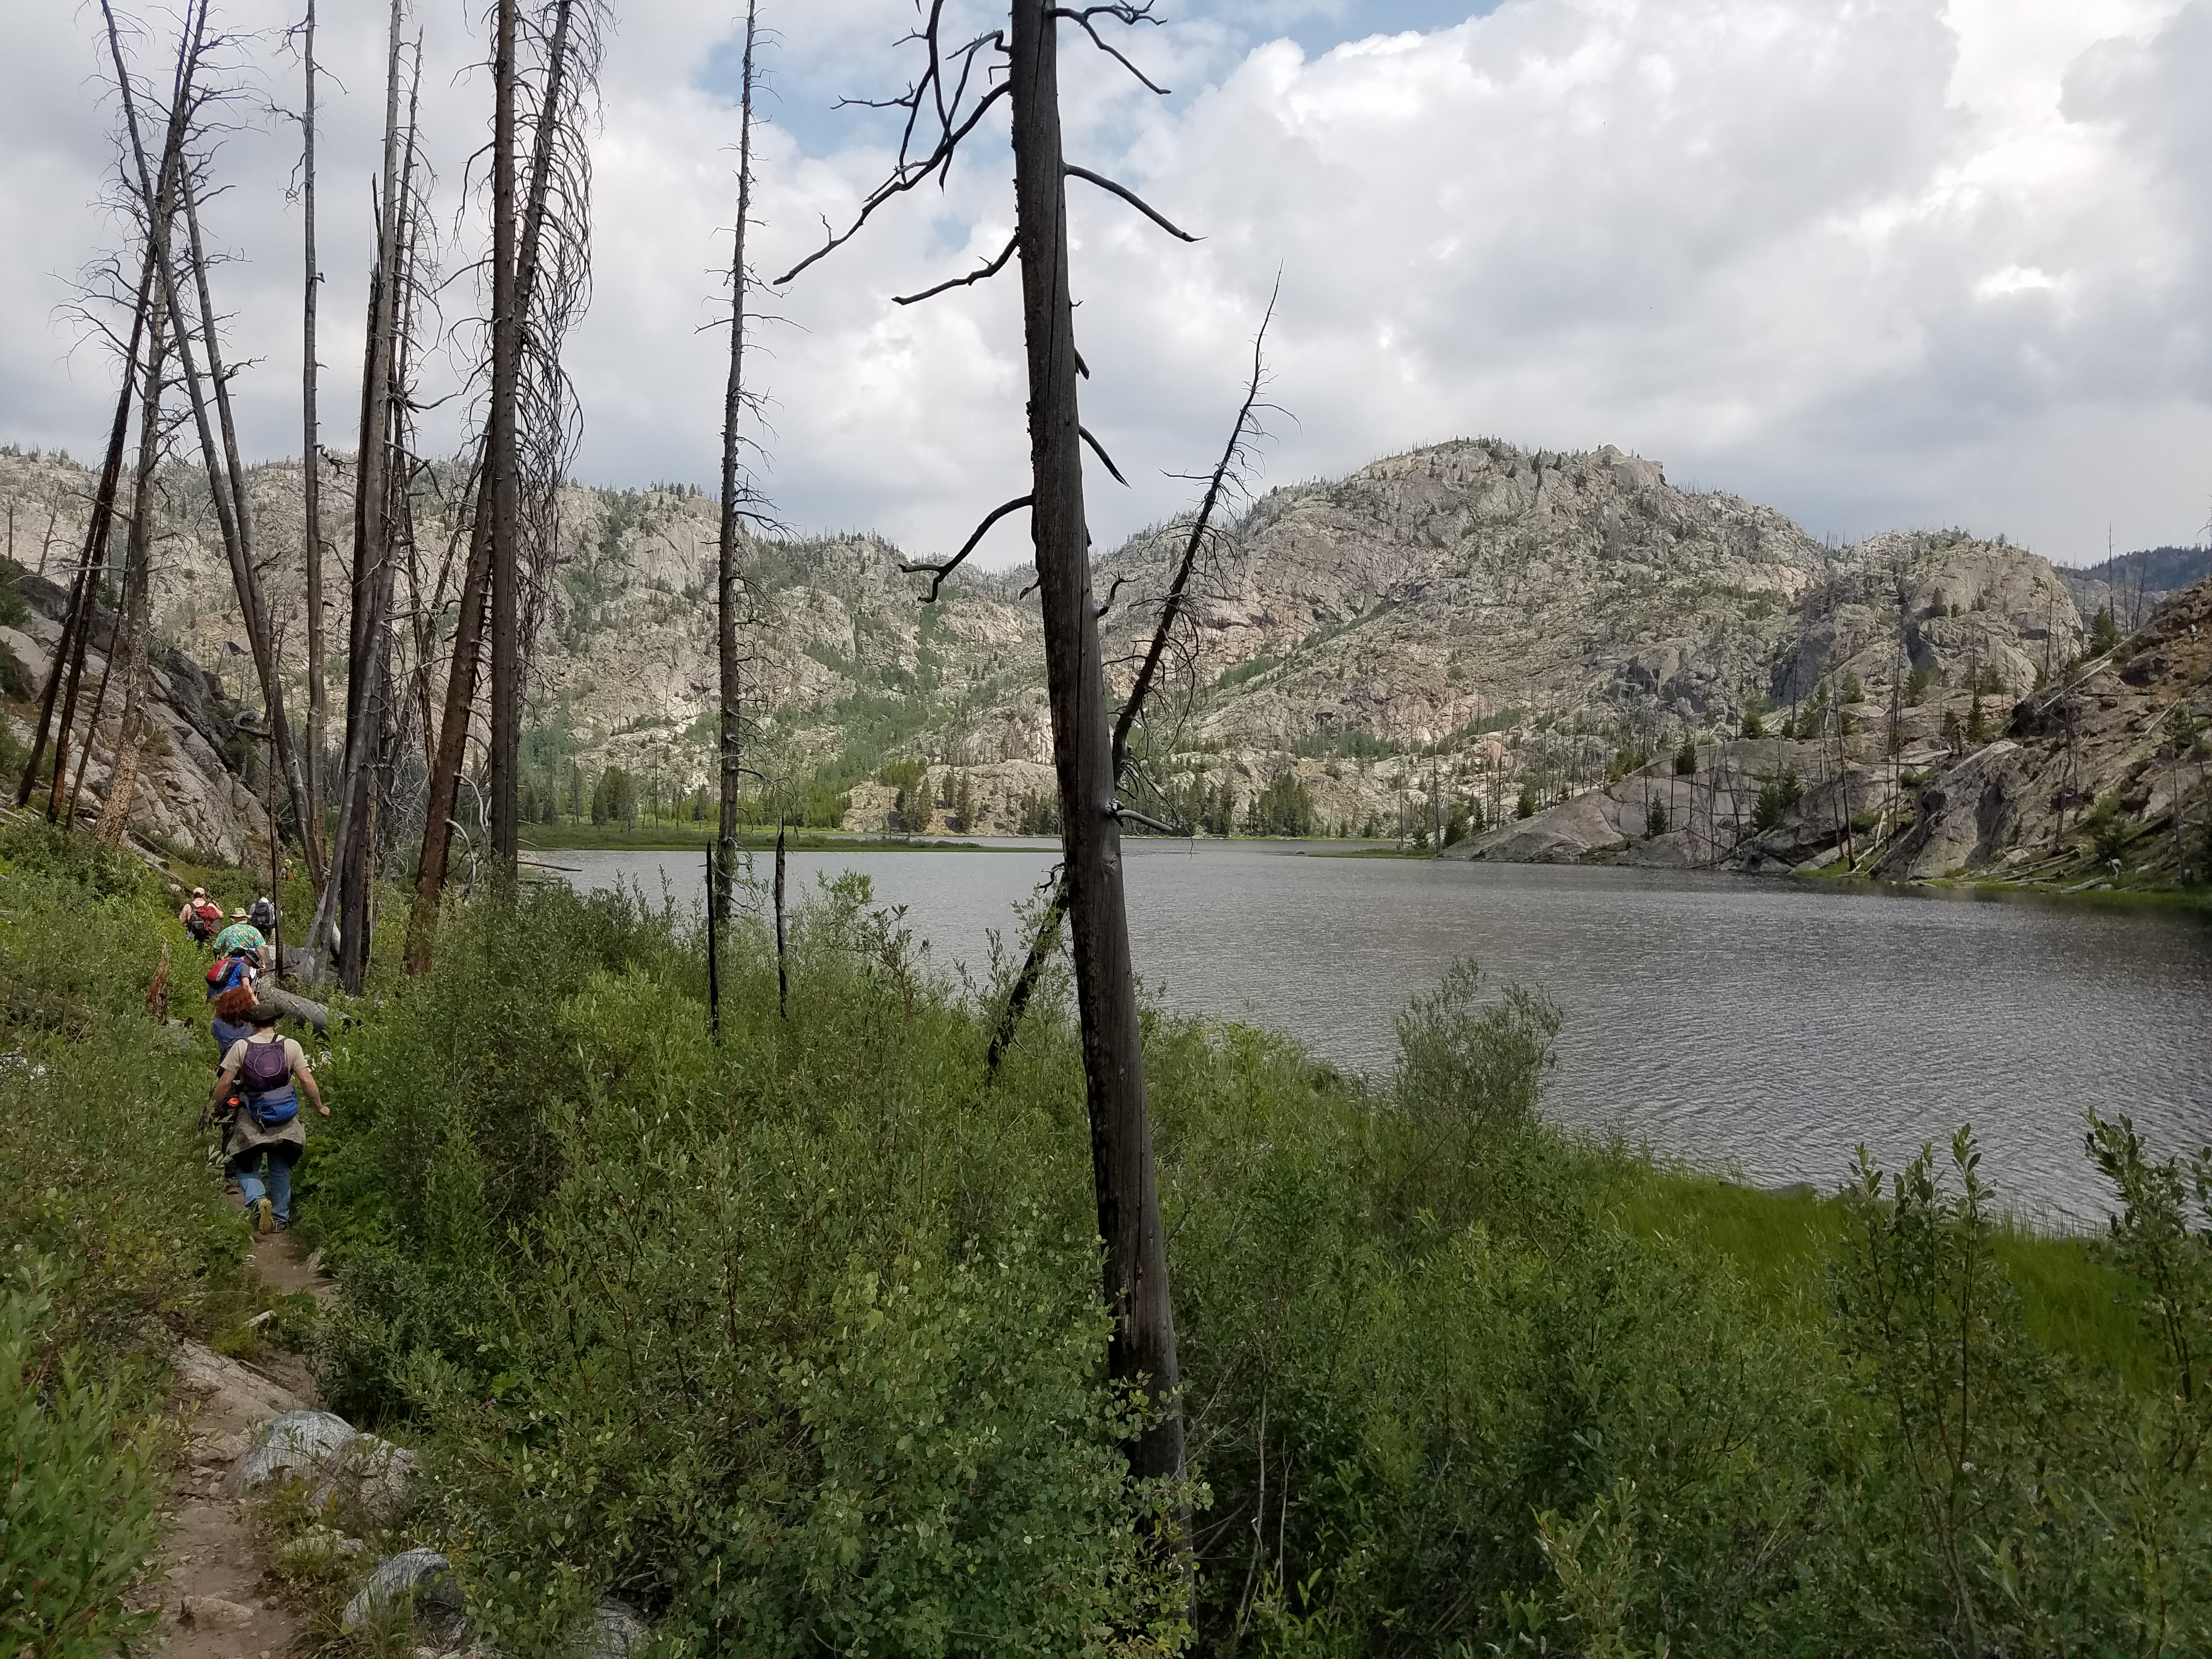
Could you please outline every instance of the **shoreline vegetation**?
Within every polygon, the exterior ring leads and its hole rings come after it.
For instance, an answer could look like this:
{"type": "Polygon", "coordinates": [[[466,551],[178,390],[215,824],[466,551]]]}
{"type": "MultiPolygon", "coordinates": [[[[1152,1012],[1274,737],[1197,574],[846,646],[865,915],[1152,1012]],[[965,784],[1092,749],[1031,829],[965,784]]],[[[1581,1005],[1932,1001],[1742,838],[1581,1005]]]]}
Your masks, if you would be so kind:
{"type": "Polygon", "coordinates": [[[1185,1482],[1138,1486],[1120,1456],[1140,1407],[1107,1384],[1078,1042],[1057,963],[994,1076],[982,1042],[1011,963],[973,992],[927,969],[898,916],[849,875],[793,916],[786,1014],[767,933],[742,923],[722,938],[720,1043],[709,1036],[703,939],[675,909],[548,883],[453,907],[425,980],[382,959],[405,929],[387,918],[363,998],[339,1000],[323,1076],[336,1114],[299,1168],[297,1226],[343,1285],[321,1316],[257,1286],[196,1123],[210,1050],[172,884],[251,874],[146,865],[15,816],[0,826],[0,1104],[12,1127],[0,1347],[21,1480],[8,1500],[9,1563],[59,1551],[88,1568],[0,1611],[6,1645],[88,1658],[147,1635],[131,1590],[173,1480],[168,1346],[185,1334],[249,1360],[263,1344],[301,1349],[333,1411],[421,1452],[408,1507],[356,1554],[306,1547],[328,1521],[295,1492],[264,1510],[282,1592],[306,1607],[321,1654],[369,1656],[404,1633],[341,1631],[336,1614],[381,1554],[422,1544],[453,1561],[474,1638],[517,1659],[566,1653],[604,1594],[641,1608],[663,1652],[1436,1654],[2195,1653],[2212,1640],[2212,1409],[2201,1356],[2212,1349],[2211,1168],[2084,1121],[2120,1217],[2107,1237],[2051,1237],[2005,1224],[1966,1132],[1899,1170],[1838,1170],[1832,1193],[1765,1193],[1551,1127],[1539,1109],[1559,1011],[1464,963],[1405,1010],[1389,1077],[1349,1077],[1270,1031],[1147,1012],[1145,1031],[1194,1459],[1185,1482]],[[1144,1540],[1181,1501],[1194,1513],[1195,1592],[1144,1540]],[[148,1017],[165,951],[175,1025],[148,1017]]]}

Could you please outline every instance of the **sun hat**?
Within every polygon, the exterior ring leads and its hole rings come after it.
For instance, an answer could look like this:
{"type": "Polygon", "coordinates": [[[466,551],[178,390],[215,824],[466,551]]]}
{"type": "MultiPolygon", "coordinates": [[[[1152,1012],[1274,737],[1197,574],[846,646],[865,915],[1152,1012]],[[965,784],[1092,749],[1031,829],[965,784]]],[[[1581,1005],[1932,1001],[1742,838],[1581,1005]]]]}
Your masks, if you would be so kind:
{"type": "Polygon", "coordinates": [[[206,890],[200,886],[194,886],[191,890],[191,896],[197,898],[206,896],[206,890]]]}
{"type": "Polygon", "coordinates": [[[276,1026],[280,1017],[280,1011],[273,1006],[258,1003],[244,1015],[245,1022],[258,1029],[276,1026]]]}
{"type": "Polygon", "coordinates": [[[247,912],[243,907],[234,908],[230,914],[230,919],[234,921],[244,921],[247,919],[247,912]]]}

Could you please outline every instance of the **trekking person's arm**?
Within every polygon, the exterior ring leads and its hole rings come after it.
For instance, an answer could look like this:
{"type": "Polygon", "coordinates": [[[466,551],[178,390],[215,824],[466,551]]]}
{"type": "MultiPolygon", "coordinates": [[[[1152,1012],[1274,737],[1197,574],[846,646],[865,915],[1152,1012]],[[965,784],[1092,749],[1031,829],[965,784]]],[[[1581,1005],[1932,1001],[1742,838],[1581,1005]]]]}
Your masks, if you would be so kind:
{"type": "Polygon", "coordinates": [[[238,1069],[235,1065],[227,1062],[219,1067],[216,1080],[210,1092],[210,1103],[220,1108],[234,1083],[238,1069]]]}
{"type": "Polygon", "coordinates": [[[297,1085],[303,1089],[320,1115],[325,1118],[330,1117],[330,1110],[320,1096],[319,1086],[312,1073],[303,1062],[294,1066],[293,1076],[297,1085]]]}

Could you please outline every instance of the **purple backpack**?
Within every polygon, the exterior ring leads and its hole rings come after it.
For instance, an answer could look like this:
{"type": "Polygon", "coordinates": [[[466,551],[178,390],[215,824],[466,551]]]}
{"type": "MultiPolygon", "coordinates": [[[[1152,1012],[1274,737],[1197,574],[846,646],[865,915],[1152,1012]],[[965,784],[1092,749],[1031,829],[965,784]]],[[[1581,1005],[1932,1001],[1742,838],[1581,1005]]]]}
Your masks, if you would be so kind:
{"type": "Polygon", "coordinates": [[[238,1084],[256,1121],[264,1127],[290,1121],[298,1111],[297,1097],[290,1087],[290,1067],[286,1043],[281,1040],[266,1043],[247,1041],[238,1075],[238,1084]]]}

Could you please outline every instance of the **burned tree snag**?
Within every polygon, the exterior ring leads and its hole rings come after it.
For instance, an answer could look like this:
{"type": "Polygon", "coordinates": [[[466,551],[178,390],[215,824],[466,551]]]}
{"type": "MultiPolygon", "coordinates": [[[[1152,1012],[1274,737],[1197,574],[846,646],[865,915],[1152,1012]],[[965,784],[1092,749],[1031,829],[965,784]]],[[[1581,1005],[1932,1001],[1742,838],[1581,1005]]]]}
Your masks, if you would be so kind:
{"type": "Polygon", "coordinates": [[[1154,1417],[1131,1451],[1138,1477],[1180,1475],[1184,1455],[1175,1331],[1152,1148],[1137,999],[1126,918],[1112,738],[1085,522],[1077,356],[1073,339],[1054,10],[1049,0],[1013,0],[1009,73],[1033,480],[1030,523],[1040,586],[1079,1022],[1086,1079],[1099,1231],[1105,1245],[1105,1295],[1115,1320],[1109,1367],[1117,1380],[1141,1380],[1157,1405],[1154,1417]]]}
{"type": "MultiPolygon", "coordinates": [[[[993,30],[949,50],[939,37],[943,6],[929,6],[915,35],[927,62],[904,94],[878,105],[905,110],[901,143],[889,176],[865,198],[852,222],[777,281],[785,283],[848,240],[886,204],[949,171],[957,149],[1001,98],[1010,98],[1028,383],[1032,483],[1030,495],[1000,510],[1028,506],[1039,579],[1064,849],[1062,872],[1072,930],[1106,1303],[1114,1320],[1108,1363],[1115,1379],[1141,1385],[1155,1405],[1148,1425],[1128,1449],[1132,1472],[1140,1478],[1181,1475],[1185,1457],[1175,1334],[1154,1171],[1137,1003],[1125,911],[1115,757],[1084,513],[1083,450],[1096,445],[1080,422],[1065,198],[1069,176],[1097,182],[1180,237],[1185,234],[1126,189],[1067,164],[1061,149],[1055,29],[1063,16],[1088,29],[1097,15],[1126,23],[1150,20],[1146,0],[1076,12],[1042,0],[1012,0],[1012,30],[993,30]],[[1005,79],[976,70],[985,53],[1004,55],[1005,79]]],[[[937,284],[933,295],[975,287],[1004,265],[1001,258],[961,282],[937,284]]],[[[1187,1522],[1162,1542],[1181,1553],[1190,1547],[1187,1522]]]]}
{"type": "MultiPolygon", "coordinates": [[[[167,318],[166,309],[156,305],[152,317],[144,387],[140,401],[140,437],[118,630],[109,654],[110,670],[118,654],[125,659],[125,706],[118,726],[114,763],[95,837],[108,846],[120,846],[127,830],[140,756],[148,677],[148,635],[150,626],[150,576],[155,477],[161,453],[160,412],[167,318]]],[[[89,758],[100,698],[97,700],[85,743],[85,758],[89,758]]],[[[85,769],[81,762],[78,776],[80,788],[85,769]]]]}
{"type": "MultiPolygon", "coordinates": [[[[90,510],[83,550],[70,589],[62,630],[43,688],[33,745],[15,795],[18,808],[27,805],[52,727],[57,696],[66,678],[70,681],[55,767],[58,780],[64,769],[61,753],[74,713],[76,679],[70,667],[74,656],[80,675],[83,638],[90,628],[98,586],[98,573],[104,564],[126,444],[142,344],[155,288],[155,252],[149,240],[143,259],[130,338],[125,352],[116,410],[105,460],[90,510]]],[[[50,819],[59,799],[58,788],[50,799],[50,819]]]]}
{"type": "Polygon", "coordinates": [[[318,905],[308,947],[319,957],[335,933],[339,977],[348,990],[359,992],[366,972],[374,870],[373,799],[383,706],[384,631],[392,589],[389,514],[392,485],[392,370],[402,268],[401,251],[399,92],[403,17],[401,0],[392,0],[388,22],[386,107],[377,209],[376,262],[371,273],[356,471],[354,556],[349,635],[345,739],[337,790],[331,878],[318,905]]]}
{"type": "Polygon", "coordinates": [[[757,4],[748,0],[742,69],[738,193],[731,276],[730,355],[725,390],[717,556],[717,649],[719,666],[719,806],[717,838],[720,852],[710,901],[717,919],[726,921],[731,915],[734,873],[738,866],[738,809],[743,762],[741,661],[738,645],[739,425],[744,408],[744,366],[747,277],[745,251],[750,203],[750,149],[757,4]]]}
{"type": "Polygon", "coordinates": [[[316,250],[315,164],[316,115],[315,3],[307,0],[303,26],[305,97],[301,118],[304,272],[302,323],[303,349],[302,389],[305,622],[308,696],[306,775],[308,815],[319,836],[323,830],[326,802],[329,734],[327,673],[324,605],[318,391],[318,305],[320,278],[316,250]]]}
{"type": "MultiPolygon", "coordinates": [[[[493,507],[488,443],[479,459],[474,482],[469,555],[459,597],[455,635],[426,796],[424,832],[404,952],[406,971],[418,975],[430,967],[451,852],[453,820],[481,675],[491,582],[493,507]]],[[[534,138],[531,179],[517,258],[515,305],[526,315],[535,295],[571,52],[573,0],[558,0],[549,46],[545,81],[534,138]]]]}
{"type": "MultiPolygon", "coordinates": [[[[233,411],[197,211],[197,193],[191,167],[179,167],[179,191],[198,299],[207,369],[222,445],[222,469],[230,510],[226,520],[218,501],[218,521],[226,525],[236,590],[273,742],[272,763],[282,775],[300,831],[312,883],[320,889],[324,867],[319,836],[310,817],[305,778],[286,716],[273,628],[253,552],[252,509],[233,411]]],[[[179,363],[190,387],[212,489],[216,484],[216,459],[210,443],[204,403],[198,397],[188,338],[179,325],[179,363]]]]}
{"type": "Polygon", "coordinates": [[[491,849],[497,864],[511,877],[519,852],[518,777],[521,696],[519,622],[520,532],[518,414],[522,324],[517,277],[517,214],[515,158],[518,0],[496,0],[493,156],[491,369],[485,463],[490,502],[491,744],[489,770],[491,849]]]}

